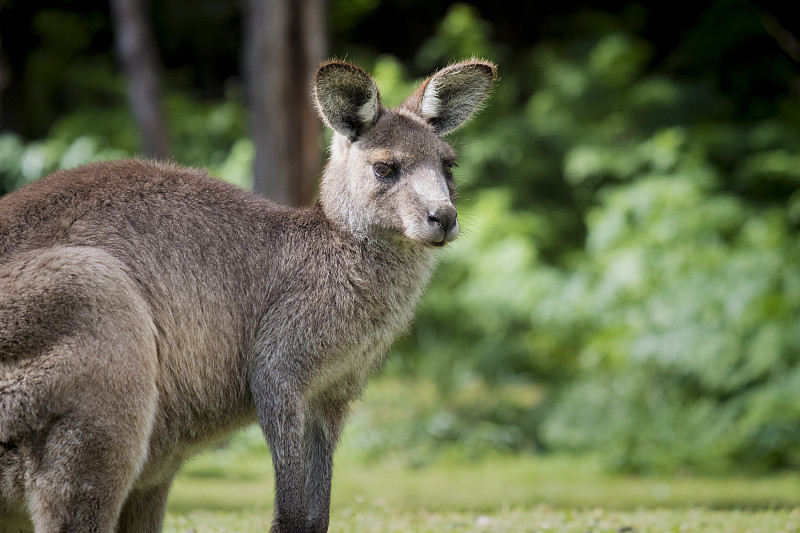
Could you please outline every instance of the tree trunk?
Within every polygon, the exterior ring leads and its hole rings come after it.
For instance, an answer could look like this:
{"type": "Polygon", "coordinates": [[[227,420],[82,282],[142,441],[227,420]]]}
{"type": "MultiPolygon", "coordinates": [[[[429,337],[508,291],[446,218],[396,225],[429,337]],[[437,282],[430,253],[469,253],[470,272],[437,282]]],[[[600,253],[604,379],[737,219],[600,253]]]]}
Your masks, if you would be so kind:
{"type": "Polygon", "coordinates": [[[278,202],[290,205],[307,205],[313,200],[320,164],[319,134],[322,128],[311,103],[311,79],[325,52],[325,0],[245,0],[246,8],[244,19],[244,63],[252,136],[255,150],[254,165],[254,190],[278,202]]]}
{"type": "Polygon", "coordinates": [[[159,70],[156,47],[151,27],[141,0],[110,0],[111,14],[115,28],[117,53],[127,82],[128,97],[137,123],[144,152],[149,156],[157,158],[169,158],[170,152],[166,123],[160,98],[159,70]]]}

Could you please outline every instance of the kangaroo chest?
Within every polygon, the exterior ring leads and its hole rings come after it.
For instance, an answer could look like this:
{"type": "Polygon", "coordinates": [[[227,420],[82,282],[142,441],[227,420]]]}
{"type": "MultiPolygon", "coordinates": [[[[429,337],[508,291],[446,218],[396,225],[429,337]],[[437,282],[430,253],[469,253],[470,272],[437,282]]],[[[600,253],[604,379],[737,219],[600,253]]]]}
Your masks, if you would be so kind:
{"type": "Polygon", "coordinates": [[[393,341],[410,323],[419,297],[430,275],[431,263],[424,257],[409,266],[393,264],[384,268],[363,268],[350,270],[331,268],[312,282],[300,276],[298,282],[306,297],[295,297],[292,290],[286,290],[283,297],[263,317],[257,336],[256,350],[267,371],[288,373],[305,385],[310,396],[335,394],[358,395],[369,377],[380,368],[393,341]]]}

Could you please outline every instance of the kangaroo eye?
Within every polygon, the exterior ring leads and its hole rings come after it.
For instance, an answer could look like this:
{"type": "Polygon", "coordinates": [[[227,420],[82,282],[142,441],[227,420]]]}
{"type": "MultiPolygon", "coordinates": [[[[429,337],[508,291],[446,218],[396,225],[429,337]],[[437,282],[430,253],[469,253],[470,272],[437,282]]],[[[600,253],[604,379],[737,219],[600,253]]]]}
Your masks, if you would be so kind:
{"type": "Polygon", "coordinates": [[[444,161],[443,164],[443,172],[446,178],[453,179],[453,169],[459,166],[453,161],[444,161]]]}
{"type": "Polygon", "coordinates": [[[397,172],[396,165],[389,163],[380,162],[373,165],[373,171],[376,177],[383,179],[391,178],[395,176],[397,172]]]}

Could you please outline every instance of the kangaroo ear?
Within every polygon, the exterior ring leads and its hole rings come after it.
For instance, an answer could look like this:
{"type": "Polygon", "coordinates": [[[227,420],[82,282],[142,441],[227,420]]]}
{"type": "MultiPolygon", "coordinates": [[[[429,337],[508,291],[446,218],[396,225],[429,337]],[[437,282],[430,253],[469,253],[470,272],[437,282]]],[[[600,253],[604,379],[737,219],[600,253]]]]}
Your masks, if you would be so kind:
{"type": "Polygon", "coordinates": [[[339,61],[330,61],[324,63],[318,68],[313,86],[316,108],[323,121],[336,132],[346,136],[352,141],[373,125],[377,118],[381,109],[379,92],[376,83],[369,74],[357,66],[339,61]]]}
{"type": "Polygon", "coordinates": [[[451,65],[436,73],[422,83],[402,106],[417,114],[431,124],[440,136],[460,127],[478,110],[489,93],[496,78],[496,65],[486,61],[472,59],[451,65]]]}

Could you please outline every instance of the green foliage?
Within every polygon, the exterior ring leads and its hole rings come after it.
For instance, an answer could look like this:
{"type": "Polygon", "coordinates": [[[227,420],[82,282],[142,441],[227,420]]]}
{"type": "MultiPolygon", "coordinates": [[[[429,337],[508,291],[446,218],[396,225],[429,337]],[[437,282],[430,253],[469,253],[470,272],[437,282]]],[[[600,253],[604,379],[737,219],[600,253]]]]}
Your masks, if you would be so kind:
{"type": "Polygon", "coordinates": [[[497,59],[497,46],[490,41],[492,30],[491,24],[480,18],[478,11],[475,7],[465,3],[454,3],[449,9],[445,17],[441,22],[437,34],[432,38],[425,42],[417,53],[416,62],[418,66],[427,71],[453,59],[460,58],[479,57],[487,59],[497,59]]]}
{"type": "Polygon", "coordinates": [[[800,336],[795,325],[800,312],[800,281],[794,268],[800,248],[783,212],[777,209],[754,208],[730,194],[709,192],[686,176],[649,176],[607,194],[604,203],[591,213],[586,257],[593,276],[585,298],[591,305],[592,335],[581,351],[582,376],[565,390],[562,399],[544,427],[552,445],[582,448],[606,447],[614,464],[634,470],[673,470],[680,467],[721,472],[730,468],[797,468],[800,464],[795,444],[800,440],[797,393],[800,377],[800,336]]]}
{"type": "MultiPolygon", "coordinates": [[[[93,161],[114,159],[138,155],[138,137],[130,111],[122,103],[104,108],[80,109],[63,116],[53,125],[44,139],[26,142],[14,133],[0,133],[0,191],[11,191],[58,169],[69,168],[93,161]]],[[[207,168],[210,173],[245,188],[252,187],[252,142],[247,138],[243,107],[240,101],[233,95],[224,101],[211,103],[196,101],[184,95],[174,94],[167,98],[166,109],[171,136],[174,160],[182,164],[207,168]]]]}
{"type": "Polygon", "coordinates": [[[252,188],[252,172],[253,146],[247,135],[244,109],[239,95],[231,94],[223,102],[199,102],[180,95],[172,95],[167,101],[167,113],[173,147],[174,158],[182,164],[206,167],[211,174],[246,188],[252,188]]]}
{"type": "Polygon", "coordinates": [[[379,384],[371,387],[363,406],[357,409],[347,427],[347,435],[337,455],[345,460],[365,461],[369,464],[390,461],[417,468],[443,461],[458,464],[507,454],[534,450],[536,443],[531,441],[531,434],[533,422],[531,412],[540,402],[543,393],[538,387],[523,383],[509,384],[500,389],[486,385],[477,380],[460,384],[457,390],[443,390],[429,380],[383,379],[379,384]]]}
{"type": "Polygon", "coordinates": [[[50,5],[37,10],[29,22],[38,37],[33,48],[26,57],[22,89],[26,93],[22,103],[26,126],[29,131],[42,131],[47,127],[47,123],[64,110],[64,106],[96,106],[98,102],[105,102],[124,96],[124,86],[119,77],[114,74],[113,56],[97,53],[93,48],[93,41],[108,31],[108,21],[99,12],[79,12],[50,5]]]}
{"type": "Polygon", "coordinates": [[[55,134],[45,139],[26,143],[18,136],[12,133],[2,133],[0,137],[0,190],[11,191],[60,168],[68,168],[91,161],[115,159],[130,154],[127,151],[109,146],[104,138],[90,134],[76,134],[72,137],[55,134]]]}
{"type": "MultiPolygon", "coordinates": [[[[566,47],[542,45],[516,58],[528,68],[501,68],[502,80],[477,133],[468,128],[459,139],[463,163],[461,218],[464,234],[447,253],[420,309],[418,319],[389,371],[418,372],[435,377],[449,416],[441,443],[507,409],[503,402],[490,400],[481,407],[453,400],[477,381],[501,391],[511,383],[539,383],[546,396],[540,402],[515,412],[516,442],[551,449],[601,450],[610,466],[640,472],[800,469],[800,335],[797,328],[800,306],[798,219],[798,109],[787,100],[779,104],[782,114],[748,121],[735,118],[727,100],[708,85],[682,82],[646,71],[651,52],[647,43],[621,31],[566,47]]],[[[493,56],[488,34],[474,9],[454,7],[420,57],[443,57],[462,46],[493,56]]],[[[423,428],[416,437],[431,439],[423,428]]]]}

